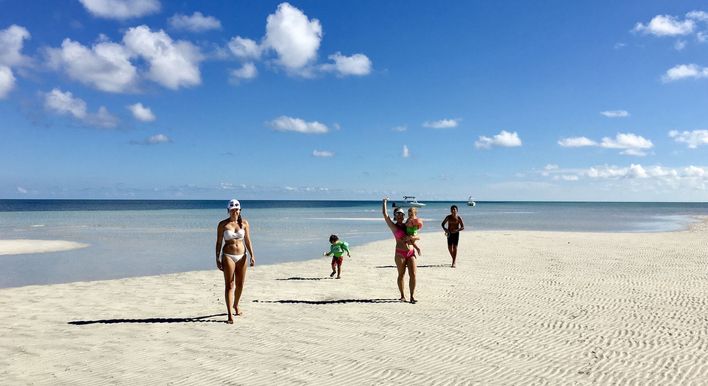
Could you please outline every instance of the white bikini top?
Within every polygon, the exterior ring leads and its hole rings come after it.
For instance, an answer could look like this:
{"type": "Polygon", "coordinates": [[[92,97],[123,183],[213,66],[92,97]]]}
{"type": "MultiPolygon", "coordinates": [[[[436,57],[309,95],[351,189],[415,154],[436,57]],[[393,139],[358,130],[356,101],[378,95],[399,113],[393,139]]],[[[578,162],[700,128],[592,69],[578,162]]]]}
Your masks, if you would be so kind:
{"type": "Polygon", "coordinates": [[[223,236],[224,240],[240,240],[244,238],[245,237],[245,233],[244,229],[240,229],[237,231],[227,229],[225,230],[224,231],[223,236]]]}

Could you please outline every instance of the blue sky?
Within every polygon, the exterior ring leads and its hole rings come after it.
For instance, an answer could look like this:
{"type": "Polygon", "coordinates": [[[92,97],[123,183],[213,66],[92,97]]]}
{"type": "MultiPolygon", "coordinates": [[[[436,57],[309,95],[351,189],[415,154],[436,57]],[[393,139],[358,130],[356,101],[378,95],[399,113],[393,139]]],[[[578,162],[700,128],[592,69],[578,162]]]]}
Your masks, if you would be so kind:
{"type": "Polygon", "coordinates": [[[699,1],[543,1],[448,1],[437,3],[411,1],[171,2],[156,0],[60,0],[29,5],[24,1],[0,0],[0,193],[0,198],[373,199],[414,195],[424,200],[530,200],[708,201],[708,6],[699,1]]]}

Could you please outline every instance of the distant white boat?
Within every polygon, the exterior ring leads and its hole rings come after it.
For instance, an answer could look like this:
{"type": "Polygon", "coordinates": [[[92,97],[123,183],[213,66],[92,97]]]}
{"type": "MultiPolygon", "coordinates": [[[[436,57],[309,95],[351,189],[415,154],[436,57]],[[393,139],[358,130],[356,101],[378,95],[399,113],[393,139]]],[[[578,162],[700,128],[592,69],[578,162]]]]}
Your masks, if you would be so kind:
{"type": "Polygon", "coordinates": [[[472,207],[476,206],[476,202],[472,199],[472,195],[471,197],[470,195],[467,202],[468,206],[472,207]]]}
{"type": "Polygon", "coordinates": [[[424,207],[426,204],[418,202],[414,196],[403,196],[404,202],[399,205],[398,206],[395,202],[392,206],[409,207],[424,207]]]}

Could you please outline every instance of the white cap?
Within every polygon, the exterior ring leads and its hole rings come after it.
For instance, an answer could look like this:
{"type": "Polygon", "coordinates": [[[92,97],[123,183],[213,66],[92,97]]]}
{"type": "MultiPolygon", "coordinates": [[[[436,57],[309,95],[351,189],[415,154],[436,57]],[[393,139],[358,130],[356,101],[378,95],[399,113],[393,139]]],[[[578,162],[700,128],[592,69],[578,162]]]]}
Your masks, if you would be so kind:
{"type": "Polygon", "coordinates": [[[403,209],[399,207],[396,207],[394,211],[394,217],[398,212],[399,214],[399,212],[403,214],[405,213],[403,209]]]}
{"type": "Polygon", "coordinates": [[[241,206],[239,201],[235,199],[231,199],[233,200],[230,200],[227,206],[227,210],[230,211],[234,209],[241,209],[241,206]]]}

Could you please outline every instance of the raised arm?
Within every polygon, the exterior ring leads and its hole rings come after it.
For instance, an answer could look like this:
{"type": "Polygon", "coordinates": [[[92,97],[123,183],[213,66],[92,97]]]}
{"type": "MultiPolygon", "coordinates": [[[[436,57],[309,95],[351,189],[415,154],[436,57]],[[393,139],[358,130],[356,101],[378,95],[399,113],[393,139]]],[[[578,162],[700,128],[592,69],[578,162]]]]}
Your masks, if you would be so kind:
{"type": "Polygon", "coordinates": [[[382,210],[383,216],[386,222],[386,223],[392,232],[395,232],[397,228],[396,228],[395,224],[390,218],[387,211],[387,206],[388,198],[384,198],[382,204],[382,210]]]}
{"type": "Polygon", "coordinates": [[[250,236],[250,226],[248,222],[244,219],[243,221],[245,233],[244,238],[244,242],[247,250],[250,256],[250,266],[255,266],[255,256],[254,254],[250,236]]]}

